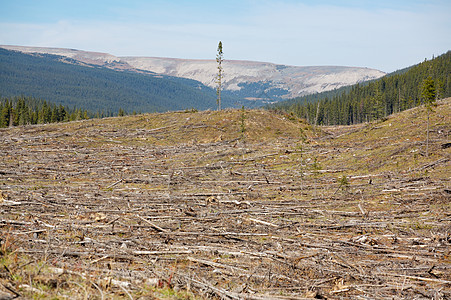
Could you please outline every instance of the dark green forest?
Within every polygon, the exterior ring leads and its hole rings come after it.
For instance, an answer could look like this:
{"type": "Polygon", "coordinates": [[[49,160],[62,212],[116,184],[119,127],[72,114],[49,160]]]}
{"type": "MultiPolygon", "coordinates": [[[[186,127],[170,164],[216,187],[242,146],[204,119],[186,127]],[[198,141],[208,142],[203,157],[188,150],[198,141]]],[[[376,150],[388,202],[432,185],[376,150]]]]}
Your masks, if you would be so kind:
{"type": "Polygon", "coordinates": [[[430,76],[433,80],[437,94],[437,98],[451,97],[451,50],[442,55],[405,69],[394,72],[376,80],[343,88],[336,90],[297,98],[277,103],[269,107],[285,111],[306,119],[310,124],[325,125],[348,125],[371,121],[382,118],[394,113],[418,106],[422,104],[421,90],[423,82],[430,76]]]}
{"type": "MultiPolygon", "coordinates": [[[[89,115],[87,110],[76,108],[69,109],[60,104],[58,105],[48,102],[44,100],[31,97],[14,97],[12,98],[4,98],[0,99],[0,128],[12,126],[35,124],[40,124],[71,121],[84,119],[88,119],[89,115]]],[[[98,117],[102,117],[100,114],[98,117]]]]}
{"type": "MultiPolygon", "coordinates": [[[[205,86],[197,81],[174,77],[157,75],[149,72],[144,74],[135,72],[119,71],[93,65],[81,65],[73,60],[54,55],[34,54],[27,54],[0,48],[0,96],[9,97],[24,95],[42,99],[69,107],[75,106],[95,112],[100,111],[107,111],[117,114],[120,108],[129,114],[133,111],[146,112],[162,112],[172,110],[181,110],[194,108],[200,110],[216,108],[216,94],[214,89],[205,86]]],[[[223,101],[224,107],[240,107],[244,104],[236,97],[224,97],[223,101]]]]}

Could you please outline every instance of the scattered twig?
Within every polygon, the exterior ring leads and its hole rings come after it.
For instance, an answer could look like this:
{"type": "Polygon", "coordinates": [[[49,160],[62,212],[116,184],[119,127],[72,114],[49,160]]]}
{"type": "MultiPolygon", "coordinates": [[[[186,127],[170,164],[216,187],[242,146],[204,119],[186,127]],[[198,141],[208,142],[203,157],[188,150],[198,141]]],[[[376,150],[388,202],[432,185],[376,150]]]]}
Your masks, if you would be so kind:
{"type": "Polygon", "coordinates": [[[168,230],[162,228],[153,223],[146,219],[138,215],[135,215],[139,218],[148,224],[153,228],[160,232],[168,232],[168,230]]]}
{"type": "Polygon", "coordinates": [[[104,189],[109,189],[115,186],[123,181],[123,179],[121,179],[117,181],[112,184],[111,184],[104,189]]]}
{"type": "Polygon", "coordinates": [[[279,227],[278,225],[268,222],[260,220],[253,218],[247,218],[251,221],[261,224],[274,227],[279,227]]]}

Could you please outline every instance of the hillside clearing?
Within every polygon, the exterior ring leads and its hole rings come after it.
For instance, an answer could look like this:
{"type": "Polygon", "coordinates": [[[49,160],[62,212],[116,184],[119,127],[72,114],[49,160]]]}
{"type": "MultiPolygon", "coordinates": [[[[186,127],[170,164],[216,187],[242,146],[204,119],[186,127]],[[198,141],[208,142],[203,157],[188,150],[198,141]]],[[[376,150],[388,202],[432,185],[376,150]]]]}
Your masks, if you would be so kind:
{"type": "Polygon", "coordinates": [[[158,299],[163,298],[178,299],[213,298],[248,299],[356,298],[367,299],[447,299],[451,297],[451,258],[450,149],[449,145],[451,98],[440,101],[431,117],[430,156],[424,156],[426,123],[424,107],[415,108],[377,122],[348,127],[313,127],[293,117],[260,110],[234,110],[153,114],[37,126],[0,129],[0,241],[0,298],[5,295],[45,299],[158,299]]]}

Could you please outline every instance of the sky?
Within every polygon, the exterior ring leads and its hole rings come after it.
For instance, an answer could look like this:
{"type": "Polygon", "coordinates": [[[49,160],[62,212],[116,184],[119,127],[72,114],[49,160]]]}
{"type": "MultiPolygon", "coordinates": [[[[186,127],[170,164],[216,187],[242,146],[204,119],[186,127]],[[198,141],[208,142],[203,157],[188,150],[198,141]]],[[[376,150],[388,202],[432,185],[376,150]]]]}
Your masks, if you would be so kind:
{"type": "Polygon", "coordinates": [[[328,65],[366,67],[390,72],[413,65],[451,50],[451,0],[290,0],[184,0],[4,0],[0,0],[0,45],[57,47],[109,53],[118,56],[143,56],[197,59],[215,59],[218,42],[223,41],[224,60],[252,60],[299,66],[311,66],[328,65]]]}

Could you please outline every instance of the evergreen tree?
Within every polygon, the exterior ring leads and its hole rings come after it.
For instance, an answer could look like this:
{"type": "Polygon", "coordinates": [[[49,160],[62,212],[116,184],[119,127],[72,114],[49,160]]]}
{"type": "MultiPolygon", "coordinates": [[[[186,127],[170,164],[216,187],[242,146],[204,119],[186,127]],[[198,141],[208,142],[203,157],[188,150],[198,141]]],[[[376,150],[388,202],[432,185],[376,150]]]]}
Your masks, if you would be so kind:
{"type": "Polygon", "coordinates": [[[7,127],[9,126],[10,116],[11,111],[10,104],[8,100],[6,100],[0,107],[0,127],[7,127]]]}
{"type": "Polygon", "coordinates": [[[433,108],[436,104],[436,89],[434,81],[431,77],[428,77],[428,78],[424,80],[422,87],[421,95],[425,105],[427,112],[427,129],[426,150],[426,156],[428,156],[429,140],[429,122],[430,114],[433,110],[433,108]]]}
{"type": "Polygon", "coordinates": [[[222,88],[223,70],[222,64],[223,60],[223,50],[222,43],[223,42],[219,41],[217,52],[216,60],[218,64],[217,69],[218,69],[218,73],[216,79],[217,87],[216,91],[217,95],[217,100],[218,110],[221,110],[221,92],[222,88]]]}

